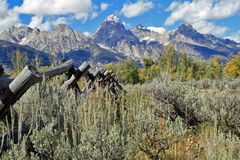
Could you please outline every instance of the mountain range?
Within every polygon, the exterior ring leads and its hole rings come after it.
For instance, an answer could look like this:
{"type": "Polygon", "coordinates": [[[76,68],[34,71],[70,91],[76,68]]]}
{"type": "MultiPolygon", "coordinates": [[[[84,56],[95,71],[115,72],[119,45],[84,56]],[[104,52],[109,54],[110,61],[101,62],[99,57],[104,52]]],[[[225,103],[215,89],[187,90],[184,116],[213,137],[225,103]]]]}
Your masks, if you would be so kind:
{"type": "Polygon", "coordinates": [[[76,64],[79,64],[86,60],[94,62],[106,63],[120,61],[129,58],[139,60],[146,56],[151,56],[156,57],[163,52],[165,46],[170,44],[174,46],[177,51],[182,52],[186,52],[190,57],[208,59],[215,55],[218,55],[226,59],[230,53],[235,54],[240,52],[240,44],[231,40],[218,38],[210,34],[201,34],[190,25],[186,24],[183,24],[176,29],[171,31],[165,30],[159,31],[139,25],[131,29],[126,29],[122,21],[114,15],[109,15],[93,35],[87,36],[79,32],[72,29],[68,26],[63,24],[58,25],[55,29],[48,31],[41,31],[36,28],[30,28],[25,26],[9,28],[0,34],[0,62],[6,65],[10,65],[9,54],[16,52],[16,50],[20,50],[20,52],[26,52],[31,60],[38,55],[46,66],[49,62],[49,57],[66,58],[70,58],[74,60],[76,64]]]}

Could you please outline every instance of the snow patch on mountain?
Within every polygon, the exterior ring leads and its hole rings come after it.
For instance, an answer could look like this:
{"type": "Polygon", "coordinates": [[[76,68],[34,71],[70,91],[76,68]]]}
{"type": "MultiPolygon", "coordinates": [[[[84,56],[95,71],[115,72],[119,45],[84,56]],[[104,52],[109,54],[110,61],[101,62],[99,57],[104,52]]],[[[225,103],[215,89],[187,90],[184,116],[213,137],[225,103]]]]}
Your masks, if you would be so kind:
{"type": "Polygon", "coordinates": [[[104,20],[106,21],[118,23],[122,23],[122,21],[115,15],[113,14],[109,16],[104,20]]]}
{"type": "Polygon", "coordinates": [[[27,37],[24,37],[19,43],[20,45],[24,45],[27,40],[27,37]]]}
{"type": "Polygon", "coordinates": [[[148,28],[147,26],[147,29],[158,33],[163,34],[168,30],[164,29],[166,28],[160,27],[149,26],[148,28]]]}

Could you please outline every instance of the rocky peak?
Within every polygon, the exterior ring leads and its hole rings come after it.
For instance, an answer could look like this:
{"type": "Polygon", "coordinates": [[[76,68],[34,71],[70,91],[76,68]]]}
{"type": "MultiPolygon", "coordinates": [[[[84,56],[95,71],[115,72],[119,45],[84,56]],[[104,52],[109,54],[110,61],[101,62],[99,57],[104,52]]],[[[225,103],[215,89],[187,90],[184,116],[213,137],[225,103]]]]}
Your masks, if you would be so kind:
{"type": "Polygon", "coordinates": [[[188,24],[184,24],[186,23],[182,24],[180,27],[179,26],[175,32],[178,33],[185,35],[189,35],[190,36],[194,34],[200,34],[193,28],[194,27],[188,24]]]}
{"type": "Polygon", "coordinates": [[[111,16],[108,16],[98,29],[96,33],[92,36],[93,40],[98,44],[102,44],[111,48],[117,46],[120,41],[124,41],[128,43],[135,44],[139,42],[138,38],[130,31],[126,29],[122,23],[122,21],[114,15],[109,15],[111,16]]]}
{"type": "Polygon", "coordinates": [[[115,15],[113,14],[109,16],[105,19],[105,22],[109,22],[120,23],[122,24],[122,21],[115,15]]]}
{"type": "Polygon", "coordinates": [[[17,27],[13,26],[12,27],[5,31],[6,32],[32,32],[33,29],[29,27],[25,26],[21,26],[17,27]]]}
{"type": "Polygon", "coordinates": [[[52,31],[63,32],[69,32],[67,33],[71,32],[75,32],[74,31],[72,28],[65,24],[60,24],[52,31]]]}
{"type": "Polygon", "coordinates": [[[33,33],[33,29],[29,27],[23,26],[17,27],[13,26],[2,33],[0,35],[0,39],[3,40],[15,43],[19,43],[24,39],[33,33]]]}
{"type": "Polygon", "coordinates": [[[145,26],[140,24],[141,25],[137,25],[137,26],[131,30],[135,31],[144,32],[149,32],[151,30],[148,30],[145,26]]]}

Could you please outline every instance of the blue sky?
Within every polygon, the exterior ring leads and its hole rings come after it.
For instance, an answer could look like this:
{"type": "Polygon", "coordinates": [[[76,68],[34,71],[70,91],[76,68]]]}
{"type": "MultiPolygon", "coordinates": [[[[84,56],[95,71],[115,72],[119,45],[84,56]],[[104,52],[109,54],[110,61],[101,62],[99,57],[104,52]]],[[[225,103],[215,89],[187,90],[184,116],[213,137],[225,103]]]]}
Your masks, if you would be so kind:
{"type": "Polygon", "coordinates": [[[227,37],[240,42],[240,0],[102,0],[104,1],[98,0],[0,0],[0,32],[13,25],[24,25],[32,27],[37,27],[43,30],[49,30],[61,23],[69,24],[73,28],[82,32],[94,33],[107,16],[115,13],[124,23],[127,29],[135,26],[141,24],[147,27],[151,26],[163,28],[170,30],[174,29],[184,22],[190,24],[200,32],[207,34],[213,34],[219,37],[227,37]]]}

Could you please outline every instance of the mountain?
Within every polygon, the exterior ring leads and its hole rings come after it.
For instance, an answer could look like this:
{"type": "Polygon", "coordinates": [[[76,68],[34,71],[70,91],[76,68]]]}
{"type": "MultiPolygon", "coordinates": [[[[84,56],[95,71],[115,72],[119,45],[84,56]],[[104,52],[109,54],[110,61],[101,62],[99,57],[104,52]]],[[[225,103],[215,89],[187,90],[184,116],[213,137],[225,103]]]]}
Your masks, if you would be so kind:
{"type": "Polygon", "coordinates": [[[114,48],[118,46],[120,41],[121,42],[123,41],[125,42],[131,44],[129,45],[134,45],[139,43],[139,39],[130,31],[126,30],[121,20],[114,15],[110,15],[110,16],[106,18],[106,20],[102,23],[100,27],[97,31],[92,37],[94,41],[98,44],[106,45],[107,46],[111,48],[114,48]]]}
{"type": "Polygon", "coordinates": [[[128,30],[124,27],[123,23],[119,18],[114,15],[110,15],[110,16],[105,19],[105,20],[100,26],[96,32],[92,37],[93,41],[101,46],[114,50],[127,56],[127,57],[136,58],[140,58],[144,56],[157,56],[161,52],[163,48],[161,44],[157,42],[152,42],[148,43],[148,41],[142,41],[129,30],[128,30]]]}
{"type": "Polygon", "coordinates": [[[20,44],[30,35],[34,32],[38,30],[37,28],[33,29],[29,27],[24,26],[16,27],[14,27],[14,26],[6,30],[2,33],[1,32],[0,39],[0,40],[4,40],[10,42],[20,44]]]}
{"type": "Polygon", "coordinates": [[[165,30],[164,32],[158,32],[154,30],[151,30],[146,28],[142,25],[139,25],[135,27],[131,30],[134,35],[140,39],[140,41],[157,42],[158,42],[164,45],[168,43],[169,37],[169,31],[165,30]]]}
{"type": "Polygon", "coordinates": [[[1,46],[0,44],[1,57],[2,61],[9,63],[9,61],[4,59],[8,59],[6,55],[10,54],[18,49],[21,51],[27,52],[31,58],[34,58],[36,54],[41,55],[45,59],[46,55],[51,55],[60,58],[70,58],[74,60],[77,65],[87,60],[95,63],[99,62],[104,63],[114,62],[123,60],[129,57],[136,60],[140,60],[146,56],[152,56],[157,58],[163,51],[165,45],[173,45],[177,51],[184,52],[195,58],[201,58],[208,59],[215,55],[220,55],[221,57],[226,59],[229,55],[231,53],[235,54],[240,51],[240,44],[228,39],[224,39],[218,38],[210,34],[201,34],[189,24],[183,24],[174,30],[167,30],[163,28],[150,27],[146,27],[139,25],[131,29],[126,29],[123,22],[116,15],[109,15],[104,21],[93,35],[88,37],[64,24],[59,25],[55,28],[49,31],[41,31],[36,28],[31,28],[23,26],[19,27],[12,27],[0,34],[1,46]]]}
{"type": "Polygon", "coordinates": [[[79,32],[75,31],[68,26],[63,24],[59,24],[55,29],[48,31],[41,31],[37,29],[31,29],[27,27],[14,27],[0,34],[0,39],[7,41],[16,43],[16,44],[24,46],[28,46],[42,52],[59,57],[70,58],[74,60],[77,65],[83,62],[83,61],[90,60],[94,62],[99,62],[106,63],[120,60],[125,58],[124,55],[102,48],[85,35],[79,32]]]}
{"type": "Polygon", "coordinates": [[[137,26],[136,28],[132,29],[132,31],[138,38],[144,40],[142,39],[148,40],[154,42],[159,42],[165,46],[166,45],[170,44],[174,46],[177,51],[184,52],[188,53],[190,56],[199,58],[203,58],[207,59],[213,57],[211,56],[217,55],[221,56],[225,59],[231,53],[235,54],[239,52],[240,50],[240,45],[237,43],[231,40],[218,38],[210,34],[202,34],[200,33],[190,25],[186,24],[183,24],[175,30],[171,31],[167,31],[160,33],[157,32],[152,30],[147,29],[143,26],[137,26]]]}
{"type": "Polygon", "coordinates": [[[5,65],[10,68],[11,68],[12,64],[10,59],[11,55],[12,54],[17,52],[15,51],[20,51],[22,53],[26,53],[29,58],[29,64],[33,64],[35,58],[37,57],[42,61],[43,65],[49,65],[50,63],[50,59],[49,61],[50,56],[47,54],[43,52],[39,51],[27,46],[18,45],[18,44],[5,41],[1,40],[0,41],[0,63],[5,65]]]}

